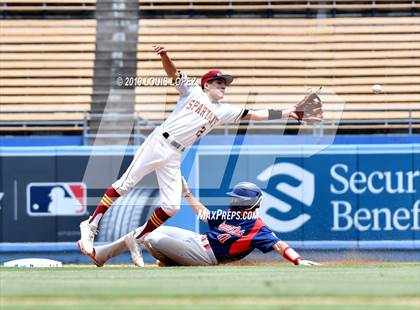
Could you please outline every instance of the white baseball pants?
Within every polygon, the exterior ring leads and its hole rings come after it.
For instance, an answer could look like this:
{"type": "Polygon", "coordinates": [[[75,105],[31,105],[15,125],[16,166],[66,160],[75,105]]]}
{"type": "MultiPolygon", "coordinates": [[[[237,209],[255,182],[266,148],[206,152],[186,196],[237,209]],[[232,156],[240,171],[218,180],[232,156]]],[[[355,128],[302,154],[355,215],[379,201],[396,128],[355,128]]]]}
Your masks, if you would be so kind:
{"type": "Polygon", "coordinates": [[[180,168],[182,153],[171,145],[168,142],[162,135],[162,131],[158,129],[151,133],[145,141],[137,151],[130,165],[121,178],[111,185],[121,196],[130,191],[144,176],[154,171],[156,172],[160,193],[160,202],[162,208],[168,216],[173,216],[180,208],[182,189],[180,168]]]}

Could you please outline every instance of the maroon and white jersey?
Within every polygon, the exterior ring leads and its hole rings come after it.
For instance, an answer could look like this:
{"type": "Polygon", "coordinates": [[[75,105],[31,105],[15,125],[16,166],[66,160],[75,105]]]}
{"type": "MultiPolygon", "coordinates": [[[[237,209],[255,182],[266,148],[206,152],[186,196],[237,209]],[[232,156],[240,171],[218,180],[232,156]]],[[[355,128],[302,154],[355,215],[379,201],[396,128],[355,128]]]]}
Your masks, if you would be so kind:
{"type": "Polygon", "coordinates": [[[232,105],[224,103],[211,103],[209,99],[198,84],[192,83],[183,73],[182,76],[177,82],[175,86],[180,93],[180,97],[174,110],[164,123],[160,126],[163,133],[167,132],[178,142],[186,146],[190,146],[197,140],[208,133],[216,126],[221,124],[239,122],[243,113],[243,109],[238,108],[232,105]]]}

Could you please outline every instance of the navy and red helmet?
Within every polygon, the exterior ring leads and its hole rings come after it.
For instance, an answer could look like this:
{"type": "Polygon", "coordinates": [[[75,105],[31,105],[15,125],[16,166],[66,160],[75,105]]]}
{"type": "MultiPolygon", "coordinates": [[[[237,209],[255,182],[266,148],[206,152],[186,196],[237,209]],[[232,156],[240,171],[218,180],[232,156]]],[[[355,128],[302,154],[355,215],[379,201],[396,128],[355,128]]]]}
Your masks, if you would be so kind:
{"type": "Polygon", "coordinates": [[[230,208],[233,210],[247,210],[247,211],[259,208],[262,200],[262,191],[258,186],[253,183],[249,182],[241,182],[236,184],[231,192],[225,193],[232,198],[230,204],[230,208]]]}

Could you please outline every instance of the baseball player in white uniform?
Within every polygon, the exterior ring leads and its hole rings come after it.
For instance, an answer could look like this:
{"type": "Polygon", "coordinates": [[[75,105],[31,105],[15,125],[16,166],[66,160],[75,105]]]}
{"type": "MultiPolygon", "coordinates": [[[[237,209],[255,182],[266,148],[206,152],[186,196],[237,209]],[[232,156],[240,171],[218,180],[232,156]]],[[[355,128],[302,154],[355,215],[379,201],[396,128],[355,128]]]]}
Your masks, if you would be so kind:
{"type": "Polygon", "coordinates": [[[253,110],[243,109],[221,102],[224,96],[226,87],[232,83],[233,77],[218,70],[212,70],[203,75],[201,79],[201,86],[191,82],[183,72],[179,72],[169,57],[165,48],[159,45],[153,47],[155,51],[161,58],[164,70],[173,81],[180,95],[176,107],[170,116],[158,127],[151,133],[136,153],[130,165],[123,175],[107,190],[92,216],[80,224],[81,237],[78,243],[79,248],[85,255],[92,256],[94,238],[100,221],[106,211],[118,197],[127,193],[146,175],[153,171],[156,173],[160,191],[160,205],[145,224],[137,229],[134,234],[129,234],[125,241],[130,250],[139,246],[146,235],[161,225],[179,210],[182,190],[180,168],[182,152],[196,141],[220,124],[238,122],[242,120],[258,120],[283,119],[293,118],[298,120],[302,119],[301,111],[296,110],[296,104],[291,110],[273,110],[269,109],[253,110]]]}

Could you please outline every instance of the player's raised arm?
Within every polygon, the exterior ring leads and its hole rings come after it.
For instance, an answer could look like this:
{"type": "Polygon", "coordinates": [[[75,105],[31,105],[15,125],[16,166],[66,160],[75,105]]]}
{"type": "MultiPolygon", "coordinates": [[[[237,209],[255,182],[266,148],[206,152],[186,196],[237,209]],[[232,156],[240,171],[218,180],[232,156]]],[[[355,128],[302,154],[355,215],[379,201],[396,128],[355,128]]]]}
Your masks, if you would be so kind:
{"type": "Polygon", "coordinates": [[[198,215],[200,219],[201,220],[207,223],[207,219],[209,214],[209,210],[201,203],[200,203],[198,199],[194,197],[189,189],[188,185],[185,179],[182,176],[182,191],[183,195],[186,199],[190,205],[194,212],[194,213],[198,215]]]}
{"type": "Polygon", "coordinates": [[[309,260],[305,260],[301,258],[301,257],[295,250],[290,247],[286,243],[282,241],[278,241],[277,243],[273,245],[273,249],[286,259],[296,265],[307,266],[317,266],[321,264],[309,260]]]}
{"type": "Polygon", "coordinates": [[[291,108],[282,110],[267,109],[255,110],[246,110],[242,118],[244,120],[255,120],[259,121],[279,119],[287,119],[291,118],[300,121],[305,121],[310,122],[319,121],[323,118],[322,103],[321,99],[318,96],[321,90],[321,86],[317,91],[313,92],[311,91],[300,101],[291,108]]]}
{"type": "Polygon", "coordinates": [[[160,45],[153,45],[154,50],[158,56],[159,55],[161,58],[163,67],[167,75],[174,80],[178,78],[178,73],[174,63],[172,61],[167,54],[167,52],[166,48],[160,45]]]}

